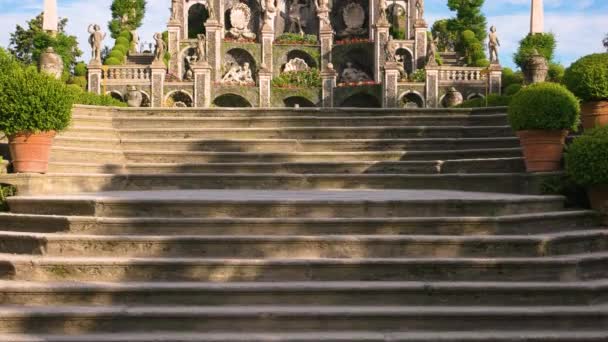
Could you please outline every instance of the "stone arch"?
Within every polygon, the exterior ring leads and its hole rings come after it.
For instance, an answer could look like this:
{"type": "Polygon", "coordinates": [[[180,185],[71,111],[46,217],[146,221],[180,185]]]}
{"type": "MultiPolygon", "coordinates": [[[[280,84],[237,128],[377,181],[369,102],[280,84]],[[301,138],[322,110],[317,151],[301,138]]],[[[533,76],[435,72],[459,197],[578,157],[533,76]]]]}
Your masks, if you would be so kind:
{"type": "Polygon", "coordinates": [[[252,74],[254,81],[257,80],[257,64],[255,58],[251,54],[251,53],[244,49],[238,48],[232,48],[226,52],[223,59],[225,72],[229,69],[229,65],[234,64],[242,65],[245,63],[249,63],[252,74]]]}
{"type": "Polygon", "coordinates": [[[466,100],[470,100],[478,98],[482,99],[486,98],[484,97],[486,96],[480,93],[474,92],[467,95],[466,100]]]}
{"type": "Polygon", "coordinates": [[[416,91],[411,90],[404,93],[400,96],[400,101],[402,104],[404,108],[424,108],[425,106],[425,101],[424,96],[420,93],[416,91]]]}
{"type": "Polygon", "coordinates": [[[297,49],[293,49],[288,52],[283,56],[279,62],[280,66],[280,71],[282,72],[284,68],[286,63],[295,58],[303,59],[310,68],[318,68],[318,62],[308,53],[302,50],[297,49]]]}
{"type": "Polygon", "coordinates": [[[194,103],[192,94],[184,90],[175,90],[168,93],[165,97],[165,107],[193,107],[194,103]]]}
{"type": "Polygon", "coordinates": [[[290,13],[292,6],[300,6],[300,21],[302,25],[302,28],[305,34],[318,35],[318,22],[315,7],[312,3],[304,0],[286,0],[280,5],[284,6],[280,11],[278,18],[278,27],[282,33],[288,33],[291,27],[290,13]]]}
{"type": "Polygon", "coordinates": [[[253,107],[247,99],[240,95],[232,93],[228,93],[217,96],[214,100],[213,103],[214,106],[219,107],[245,108],[253,107]]]}
{"type": "Polygon", "coordinates": [[[201,3],[194,3],[189,6],[187,13],[187,37],[190,39],[196,39],[198,34],[206,34],[206,29],[204,25],[209,17],[209,13],[207,7],[201,3]]]}
{"type": "Polygon", "coordinates": [[[124,97],[122,93],[120,91],[116,90],[112,90],[107,92],[106,91],[106,96],[107,95],[119,101],[123,101],[124,103],[124,97]]]}
{"type": "Polygon", "coordinates": [[[380,100],[375,96],[371,94],[364,92],[360,92],[352,95],[348,97],[341,103],[339,107],[364,108],[381,108],[382,106],[380,100]]]}
{"type": "Polygon", "coordinates": [[[407,74],[408,76],[412,74],[414,71],[414,54],[409,48],[405,47],[399,47],[396,51],[396,55],[401,56],[403,62],[404,70],[407,74]]]}
{"type": "Polygon", "coordinates": [[[178,57],[178,75],[182,81],[183,80],[187,78],[186,77],[187,67],[188,63],[186,59],[193,56],[196,56],[196,48],[191,46],[187,46],[189,47],[184,48],[179,52],[178,57]]]}
{"type": "Polygon", "coordinates": [[[389,5],[387,11],[387,16],[391,25],[390,29],[390,33],[393,38],[397,40],[405,40],[409,39],[410,35],[409,28],[409,17],[408,13],[409,9],[409,0],[399,0],[389,5]]]}
{"type": "Polygon", "coordinates": [[[347,53],[344,57],[341,64],[338,68],[339,82],[341,81],[341,76],[348,63],[352,63],[355,68],[359,70],[364,72],[370,79],[373,79],[373,75],[372,68],[374,64],[373,57],[370,52],[362,48],[354,48],[347,53]]]}
{"type": "Polygon", "coordinates": [[[146,92],[142,90],[139,90],[142,95],[142,102],[141,107],[145,108],[147,107],[151,107],[151,99],[150,95],[146,92]]]}
{"type": "Polygon", "coordinates": [[[311,100],[305,97],[301,96],[293,96],[283,99],[283,103],[286,107],[290,107],[292,108],[297,106],[302,108],[317,107],[311,100]]]}

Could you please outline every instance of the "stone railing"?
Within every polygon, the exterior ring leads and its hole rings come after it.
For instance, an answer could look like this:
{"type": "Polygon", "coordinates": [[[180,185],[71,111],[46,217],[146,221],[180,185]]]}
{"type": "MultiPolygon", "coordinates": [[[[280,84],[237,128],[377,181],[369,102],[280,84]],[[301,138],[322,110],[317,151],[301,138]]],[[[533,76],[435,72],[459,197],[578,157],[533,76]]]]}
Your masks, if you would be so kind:
{"type": "Polygon", "coordinates": [[[110,81],[149,81],[151,78],[151,69],[147,66],[142,66],[126,65],[124,66],[110,66],[105,69],[102,74],[103,79],[110,81]]]}
{"type": "Polygon", "coordinates": [[[487,72],[485,68],[469,67],[463,67],[443,66],[439,68],[439,82],[454,82],[473,83],[477,83],[486,82],[487,78],[487,72]]]}

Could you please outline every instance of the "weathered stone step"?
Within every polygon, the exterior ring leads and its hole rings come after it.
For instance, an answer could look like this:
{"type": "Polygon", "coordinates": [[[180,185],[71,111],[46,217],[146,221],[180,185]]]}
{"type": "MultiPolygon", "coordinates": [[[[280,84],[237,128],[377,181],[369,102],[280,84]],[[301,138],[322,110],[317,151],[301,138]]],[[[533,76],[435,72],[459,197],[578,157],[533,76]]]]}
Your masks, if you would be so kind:
{"type": "Polygon", "coordinates": [[[58,196],[24,196],[12,197],[7,200],[12,213],[113,217],[192,217],[215,218],[242,217],[264,217],[285,218],[302,217],[315,218],[412,217],[508,215],[557,211],[563,208],[563,196],[533,196],[430,190],[417,191],[399,190],[369,191],[354,190],[344,191],[277,191],[244,190],[238,191],[220,190],[142,191],[107,192],[58,196]]]}
{"type": "Polygon", "coordinates": [[[346,235],[350,234],[367,235],[508,235],[545,234],[560,232],[574,232],[597,229],[599,221],[597,214],[591,211],[560,211],[508,216],[486,217],[454,217],[368,218],[351,219],[341,218],[236,218],[214,219],[156,218],[107,218],[0,213],[0,226],[4,231],[49,233],[58,232],[81,234],[114,235],[271,235],[279,236],[292,235],[346,235]]]}
{"type": "Polygon", "coordinates": [[[155,331],[192,332],[233,332],[236,326],[241,331],[264,333],[274,332],[357,331],[430,332],[465,331],[493,332],[500,331],[534,331],[543,330],[562,331],[603,329],[608,318],[608,309],[604,306],[522,307],[489,307],[481,308],[459,307],[377,307],[339,306],[317,307],[267,306],[252,307],[246,306],[220,307],[139,307],[111,306],[100,308],[63,306],[52,308],[0,308],[0,333],[21,333],[24,325],[28,327],[28,333],[67,334],[77,334],[99,332],[149,332],[153,326],[155,331]]]}
{"type": "MultiPolygon", "coordinates": [[[[51,162],[92,162],[114,164],[123,162],[125,160],[123,152],[117,149],[113,149],[87,148],[67,146],[57,146],[57,144],[52,147],[50,159],[51,162]]],[[[115,168],[111,168],[109,171],[115,168]]],[[[110,171],[105,173],[111,173],[110,171]]]]}
{"type": "Polygon", "coordinates": [[[535,257],[608,251],[608,230],[596,230],[536,236],[431,236],[425,235],[397,236],[393,235],[375,236],[344,235],[340,236],[181,236],[109,236],[15,233],[0,231],[0,253],[15,254],[27,254],[51,256],[98,256],[149,257],[161,256],[227,258],[336,258],[465,257],[535,257]]]}
{"type": "Polygon", "coordinates": [[[3,176],[3,183],[15,185],[21,195],[38,194],[66,194],[84,192],[113,191],[169,190],[180,189],[189,190],[212,189],[252,190],[256,189],[267,190],[271,189],[300,190],[371,189],[406,189],[415,190],[434,189],[504,193],[535,194],[541,193],[543,181],[555,175],[554,173],[533,174],[523,173],[503,173],[427,175],[403,174],[261,174],[208,173],[194,174],[189,173],[173,174],[114,174],[110,169],[108,174],[49,174],[45,175],[25,174],[3,176]]]}
{"type": "Polygon", "coordinates": [[[477,159],[434,161],[379,161],[359,162],[355,161],[333,162],[317,162],[275,163],[269,162],[235,163],[131,163],[125,165],[117,164],[85,163],[70,163],[52,162],[49,166],[49,173],[107,173],[112,170],[116,173],[154,174],[173,173],[269,173],[318,174],[327,173],[336,174],[340,173],[349,174],[440,174],[463,173],[486,173],[509,172],[514,173],[525,172],[523,158],[496,158],[492,159],[477,159]]]}
{"type": "Polygon", "coordinates": [[[145,342],[265,342],[273,341],[290,342],[384,342],[388,341],[397,342],[434,342],[438,341],[453,342],[595,342],[605,342],[608,338],[608,332],[600,330],[574,330],[568,331],[528,331],[514,332],[506,331],[484,332],[465,332],[459,331],[428,333],[412,332],[330,332],[326,331],[291,333],[258,333],[254,332],[226,333],[168,333],[164,332],[146,333],[119,333],[97,334],[84,334],[76,336],[62,335],[4,334],[0,336],[0,340],[8,342],[145,342]]]}
{"type": "Polygon", "coordinates": [[[577,281],[596,280],[608,278],[608,253],[587,253],[587,254],[552,257],[530,258],[402,258],[328,259],[321,258],[307,259],[233,259],[160,257],[150,258],[96,257],[43,257],[0,254],[0,278],[8,280],[33,281],[162,281],[233,282],[261,281],[265,282],[284,281],[472,281],[528,282],[533,281],[577,281]]]}
{"type": "Polygon", "coordinates": [[[92,127],[86,126],[78,126],[72,125],[69,129],[65,131],[58,134],[58,137],[68,137],[73,138],[77,137],[92,138],[101,138],[110,139],[118,137],[118,131],[112,128],[100,128],[93,126],[92,127]]]}
{"type": "MultiPolygon", "coordinates": [[[[511,137],[515,134],[509,126],[465,127],[447,127],[405,126],[401,127],[389,126],[382,127],[375,126],[371,127],[300,127],[278,128],[234,128],[226,129],[222,128],[210,129],[169,129],[165,128],[151,129],[122,129],[117,131],[123,139],[387,139],[410,138],[475,138],[498,137],[511,137]]],[[[108,131],[81,130],[95,136],[104,134],[108,131]]],[[[78,128],[69,130],[81,135],[78,128]]]]}
{"type": "Polygon", "coordinates": [[[199,283],[195,282],[130,282],[110,283],[36,282],[0,281],[0,305],[56,306],[69,305],[85,305],[92,306],[109,305],[208,306],[251,305],[294,305],[304,306],[327,305],[354,305],[377,306],[395,305],[410,306],[501,306],[549,306],[572,305],[595,305],[608,303],[608,285],[605,281],[593,282],[510,282],[506,283],[492,282],[296,282],[199,283]]]}

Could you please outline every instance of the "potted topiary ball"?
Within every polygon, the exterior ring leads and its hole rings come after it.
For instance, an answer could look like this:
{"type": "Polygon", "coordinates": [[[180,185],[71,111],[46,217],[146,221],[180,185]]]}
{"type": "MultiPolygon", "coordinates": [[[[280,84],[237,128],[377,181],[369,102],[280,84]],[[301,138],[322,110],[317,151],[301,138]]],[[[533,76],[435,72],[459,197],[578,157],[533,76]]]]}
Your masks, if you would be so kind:
{"type": "Polygon", "coordinates": [[[608,214],[608,126],[603,126],[589,131],[574,140],[572,144],[568,147],[565,158],[567,172],[575,182],[587,188],[588,195],[593,208],[608,214]]]}
{"type": "Polygon", "coordinates": [[[74,97],[65,84],[49,75],[40,72],[34,67],[24,68],[0,49],[0,130],[8,137],[12,163],[13,171],[19,173],[43,173],[47,172],[51,145],[56,132],[65,129],[69,125],[71,117],[71,110],[74,97]]]}
{"type": "Polygon", "coordinates": [[[569,130],[577,130],[579,123],[580,117],[580,106],[576,97],[562,85],[551,83],[538,83],[524,88],[514,95],[509,105],[508,114],[509,122],[519,137],[523,150],[527,171],[532,172],[546,172],[560,169],[565,140],[569,130]]]}
{"type": "Polygon", "coordinates": [[[608,125],[608,53],[601,53],[583,57],[571,65],[566,71],[564,77],[564,82],[569,89],[578,97],[583,101],[582,110],[582,119],[585,130],[591,129],[597,126],[603,126],[608,125]]]}

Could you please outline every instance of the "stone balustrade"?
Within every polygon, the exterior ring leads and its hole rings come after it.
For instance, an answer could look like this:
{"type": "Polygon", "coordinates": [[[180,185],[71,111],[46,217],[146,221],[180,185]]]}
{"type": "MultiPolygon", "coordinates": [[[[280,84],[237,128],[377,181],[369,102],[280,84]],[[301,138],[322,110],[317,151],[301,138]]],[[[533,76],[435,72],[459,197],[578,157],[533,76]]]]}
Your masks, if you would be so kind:
{"type": "Polygon", "coordinates": [[[150,68],[146,66],[137,66],[125,65],[123,66],[111,66],[104,70],[102,74],[103,79],[108,80],[114,80],[119,81],[126,80],[130,81],[134,80],[139,81],[150,81],[152,72],[150,68]]]}
{"type": "Polygon", "coordinates": [[[463,67],[443,66],[439,68],[439,82],[469,82],[473,83],[480,82],[486,82],[488,73],[484,72],[485,68],[463,67]]]}

